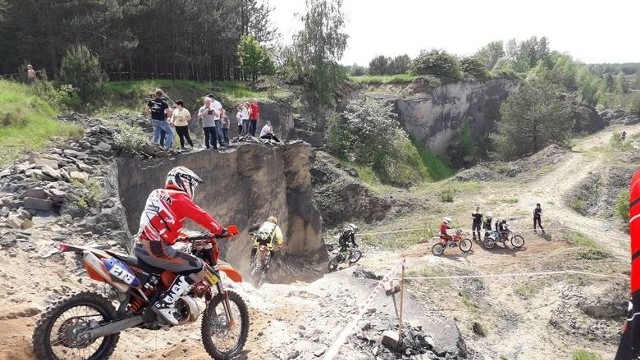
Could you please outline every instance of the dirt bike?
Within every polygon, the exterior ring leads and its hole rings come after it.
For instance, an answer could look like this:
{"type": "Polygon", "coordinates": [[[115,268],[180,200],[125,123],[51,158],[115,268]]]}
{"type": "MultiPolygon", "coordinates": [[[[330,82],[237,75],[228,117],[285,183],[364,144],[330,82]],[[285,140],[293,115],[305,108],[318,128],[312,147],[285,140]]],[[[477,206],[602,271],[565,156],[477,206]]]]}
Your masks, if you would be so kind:
{"type": "Polygon", "coordinates": [[[343,251],[339,245],[329,245],[328,248],[330,252],[330,255],[334,255],[333,256],[328,263],[328,271],[331,272],[337,270],[339,264],[343,263],[348,261],[349,266],[357,262],[362,256],[362,251],[356,248],[350,247],[343,251]]]}
{"type": "MultiPolygon", "coordinates": [[[[114,351],[121,332],[131,328],[158,330],[169,326],[152,311],[151,307],[172,283],[177,274],[144,263],[137,258],[114,252],[62,243],[60,247],[60,252],[74,252],[82,255],[82,262],[90,278],[111,285],[119,303],[116,309],[113,301],[96,292],[84,291],[60,300],[44,311],[36,324],[32,340],[37,359],[107,359],[114,351]]],[[[238,293],[223,288],[221,272],[234,282],[242,282],[242,276],[229,265],[220,263],[216,240],[223,237],[208,234],[184,238],[191,253],[205,261],[205,280],[194,284],[190,293],[177,299],[175,303],[180,325],[194,322],[201,316],[201,310],[195,298],[204,299],[205,304],[202,318],[201,333],[203,344],[208,354],[216,360],[233,358],[241,352],[247,340],[249,327],[249,316],[246,303],[238,293]]],[[[239,233],[236,226],[228,226],[228,237],[239,233]]]]}
{"type": "Polygon", "coordinates": [[[269,249],[269,240],[255,240],[258,242],[255,257],[252,261],[251,266],[251,271],[250,275],[253,279],[256,286],[258,286],[263,282],[270,264],[271,260],[271,253],[269,249]]]}
{"type": "Polygon", "coordinates": [[[506,227],[504,231],[499,231],[485,232],[485,237],[483,241],[483,246],[487,249],[492,249],[499,241],[504,247],[509,240],[514,248],[521,248],[524,244],[524,239],[520,234],[515,234],[506,227]]]}
{"type": "Polygon", "coordinates": [[[435,256],[439,256],[443,254],[446,248],[452,248],[459,247],[461,251],[466,253],[471,250],[472,244],[471,240],[467,238],[463,238],[463,234],[462,230],[458,229],[452,237],[452,239],[447,242],[446,245],[440,242],[438,242],[432,246],[432,252],[435,256]]]}

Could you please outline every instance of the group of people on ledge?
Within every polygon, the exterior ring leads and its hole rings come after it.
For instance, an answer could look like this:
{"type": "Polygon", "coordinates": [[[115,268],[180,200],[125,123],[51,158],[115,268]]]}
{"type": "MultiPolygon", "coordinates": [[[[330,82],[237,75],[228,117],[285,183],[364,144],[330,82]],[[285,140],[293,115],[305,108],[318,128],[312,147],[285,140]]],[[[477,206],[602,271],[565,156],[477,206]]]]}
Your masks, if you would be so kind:
{"type": "MultiPolygon", "coordinates": [[[[185,108],[183,100],[177,100],[174,107],[170,106],[167,98],[161,89],[157,89],[147,104],[145,112],[151,115],[151,122],[153,129],[153,143],[172,148],[174,141],[174,127],[180,142],[180,148],[184,150],[187,143],[193,150],[194,144],[189,132],[189,124],[194,118],[201,122],[204,134],[204,148],[209,149],[225,149],[230,143],[229,136],[230,120],[227,112],[219,101],[211,93],[203,97],[203,104],[199,109],[195,117],[185,108]]],[[[236,117],[238,133],[238,140],[243,140],[250,136],[255,138],[258,123],[260,119],[260,108],[256,99],[250,102],[246,102],[238,106],[236,117]]],[[[261,140],[279,143],[280,141],[274,132],[271,122],[267,121],[263,127],[259,136],[261,140]]]]}

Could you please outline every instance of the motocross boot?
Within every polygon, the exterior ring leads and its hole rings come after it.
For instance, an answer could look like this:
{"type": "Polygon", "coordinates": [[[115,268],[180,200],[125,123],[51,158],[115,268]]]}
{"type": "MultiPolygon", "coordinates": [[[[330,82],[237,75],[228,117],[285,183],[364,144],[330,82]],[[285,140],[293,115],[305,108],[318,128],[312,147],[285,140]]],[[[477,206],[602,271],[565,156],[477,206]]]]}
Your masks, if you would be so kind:
{"type": "Polygon", "coordinates": [[[181,297],[189,292],[194,282],[187,276],[179,275],[175,279],[163,297],[152,306],[152,310],[159,316],[171,325],[178,325],[178,319],[175,313],[175,302],[181,297]]]}

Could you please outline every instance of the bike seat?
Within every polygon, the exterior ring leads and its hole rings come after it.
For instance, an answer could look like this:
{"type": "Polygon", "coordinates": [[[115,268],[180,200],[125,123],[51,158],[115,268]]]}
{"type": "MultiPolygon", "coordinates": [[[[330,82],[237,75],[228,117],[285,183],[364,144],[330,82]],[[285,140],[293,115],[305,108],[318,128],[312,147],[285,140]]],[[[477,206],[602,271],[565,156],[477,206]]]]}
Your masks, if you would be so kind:
{"type": "Polygon", "coordinates": [[[127,264],[132,266],[137,267],[147,272],[158,275],[165,271],[164,269],[158,268],[146,263],[137,257],[119,253],[117,253],[110,251],[105,251],[109,254],[121,261],[127,264]]]}

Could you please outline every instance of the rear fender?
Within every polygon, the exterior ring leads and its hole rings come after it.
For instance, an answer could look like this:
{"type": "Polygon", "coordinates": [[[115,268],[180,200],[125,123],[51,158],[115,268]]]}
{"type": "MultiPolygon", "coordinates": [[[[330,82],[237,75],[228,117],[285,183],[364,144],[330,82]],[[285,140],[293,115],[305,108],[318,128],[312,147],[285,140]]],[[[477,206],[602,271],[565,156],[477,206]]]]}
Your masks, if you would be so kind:
{"type": "Polygon", "coordinates": [[[118,290],[123,293],[127,291],[129,287],[127,285],[113,281],[110,275],[105,267],[104,262],[99,259],[93,252],[89,250],[85,250],[83,253],[83,261],[85,268],[86,268],[90,278],[99,281],[108,283],[118,290]]]}
{"type": "Polygon", "coordinates": [[[220,264],[219,266],[218,264],[218,269],[226,274],[232,281],[237,282],[243,282],[242,276],[239,272],[229,265],[224,264],[220,264]]]}

